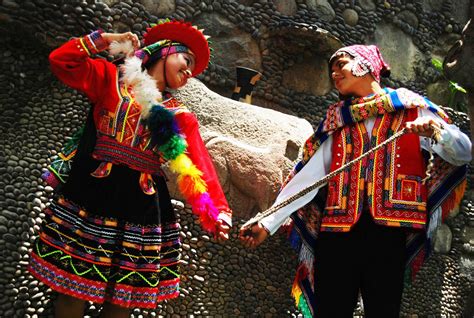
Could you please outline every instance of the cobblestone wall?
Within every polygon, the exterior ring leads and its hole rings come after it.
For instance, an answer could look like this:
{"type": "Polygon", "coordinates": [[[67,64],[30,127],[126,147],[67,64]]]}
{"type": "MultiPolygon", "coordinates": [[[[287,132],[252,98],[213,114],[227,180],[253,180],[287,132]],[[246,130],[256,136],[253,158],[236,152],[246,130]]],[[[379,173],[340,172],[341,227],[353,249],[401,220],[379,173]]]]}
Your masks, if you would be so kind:
{"type": "MultiPolygon", "coordinates": [[[[51,317],[54,294],[27,274],[28,254],[42,219],[42,209],[50,198],[52,189],[44,185],[39,177],[48,160],[82,123],[89,105],[86,98],[58,83],[48,71],[47,56],[50,50],[70,37],[84,34],[99,27],[111,31],[132,30],[140,35],[158,16],[192,20],[206,26],[208,33],[214,37],[215,57],[211,66],[200,78],[205,84],[228,97],[233,89],[235,60],[257,68],[265,74],[256,89],[254,100],[258,104],[298,115],[316,123],[321,117],[327,105],[336,100],[338,94],[327,85],[327,69],[317,67],[337,46],[359,42],[385,44],[383,52],[397,71],[392,79],[383,83],[395,87],[402,85],[420,93],[426,93],[429,86],[442,78],[430,65],[431,57],[442,55],[458,36],[465,21],[468,1],[423,1],[414,3],[402,1],[306,1],[252,0],[195,1],[191,0],[161,1],[86,1],[2,0],[0,7],[0,88],[0,184],[0,269],[0,317],[51,317]],[[387,38],[400,38],[389,47],[379,33],[382,29],[387,38]],[[407,52],[407,62],[398,61],[400,52],[407,52]],[[303,80],[311,81],[318,89],[310,90],[303,80]],[[301,69],[309,69],[309,74],[301,74],[301,69]],[[301,84],[293,84],[301,77],[301,84]]],[[[286,317],[298,315],[289,296],[296,259],[282,236],[275,236],[256,251],[244,250],[237,241],[235,229],[230,243],[223,245],[214,244],[194,223],[190,212],[176,202],[183,225],[184,280],[181,298],[175,301],[161,304],[155,312],[133,311],[133,317],[177,316],[260,316],[286,317]]],[[[473,315],[472,294],[474,259],[474,208],[471,197],[467,195],[458,214],[446,223],[453,240],[444,253],[435,254],[421,271],[412,288],[405,291],[402,308],[403,315],[415,314],[420,316],[473,315]]],[[[469,125],[467,115],[449,112],[465,131],[469,125]]],[[[86,312],[90,316],[98,316],[100,308],[91,304],[86,312]]],[[[236,215],[236,229],[243,221],[236,215]]]]}

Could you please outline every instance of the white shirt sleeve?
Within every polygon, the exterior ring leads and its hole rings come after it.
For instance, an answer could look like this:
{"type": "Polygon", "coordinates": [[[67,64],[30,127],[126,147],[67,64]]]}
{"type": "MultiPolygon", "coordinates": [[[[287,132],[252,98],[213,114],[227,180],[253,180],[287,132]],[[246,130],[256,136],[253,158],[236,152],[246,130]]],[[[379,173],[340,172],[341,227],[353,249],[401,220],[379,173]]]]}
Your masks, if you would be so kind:
{"type": "MultiPolygon", "coordinates": [[[[275,205],[282,201],[287,197],[291,196],[292,192],[292,184],[301,186],[304,183],[304,187],[311,185],[329,173],[332,155],[332,136],[330,136],[323,143],[316,153],[311,159],[303,168],[300,173],[296,174],[280,193],[274,204],[275,205]]],[[[278,229],[287,219],[292,213],[296,211],[299,207],[305,205],[297,200],[284,209],[282,209],[264,218],[260,222],[265,228],[269,230],[270,234],[274,234],[278,229]]],[[[319,188],[311,192],[311,200],[318,192],[319,188]]]]}
{"type": "Polygon", "coordinates": [[[419,115],[425,117],[429,117],[442,124],[444,128],[441,133],[441,139],[437,144],[431,145],[431,139],[426,137],[420,137],[420,144],[422,148],[429,151],[430,149],[437,154],[444,160],[454,165],[458,166],[469,163],[472,159],[471,150],[472,145],[469,137],[465,134],[454,124],[448,124],[442,119],[428,109],[420,109],[419,115]]]}

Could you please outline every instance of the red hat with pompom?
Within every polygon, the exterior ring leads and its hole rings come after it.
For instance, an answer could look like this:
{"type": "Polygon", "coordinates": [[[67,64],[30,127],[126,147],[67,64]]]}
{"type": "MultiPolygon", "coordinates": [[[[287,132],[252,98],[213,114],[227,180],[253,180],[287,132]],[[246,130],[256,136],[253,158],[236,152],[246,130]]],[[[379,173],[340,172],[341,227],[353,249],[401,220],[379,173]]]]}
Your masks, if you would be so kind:
{"type": "Polygon", "coordinates": [[[207,36],[203,34],[203,30],[199,30],[196,26],[186,22],[176,21],[167,21],[147,29],[147,32],[144,36],[144,44],[148,46],[162,40],[170,40],[174,42],[179,42],[191,50],[195,58],[195,67],[191,76],[196,76],[203,72],[207,68],[210,58],[210,50],[207,36]]]}

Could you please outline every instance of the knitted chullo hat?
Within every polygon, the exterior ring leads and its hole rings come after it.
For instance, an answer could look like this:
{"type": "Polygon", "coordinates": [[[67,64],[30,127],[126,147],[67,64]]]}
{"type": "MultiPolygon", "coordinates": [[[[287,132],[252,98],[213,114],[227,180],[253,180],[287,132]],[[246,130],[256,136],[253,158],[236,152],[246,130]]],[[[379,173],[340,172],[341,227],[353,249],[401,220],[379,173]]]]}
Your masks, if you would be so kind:
{"type": "Polygon", "coordinates": [[[377,82],[380,82],[380,76],[386,77],[390,76],[390,67],[384,60],[377,46],[373,45],[353,45],[351,46],[343,47],[336,51],[331,57],[329,61],[329,65],[332,65],[336,58],[342,55],[347,54],[354,58],[355,62],[351,70],[353,75],[358,76],[362,76],[368,73],[372,75],[377,82]]]}

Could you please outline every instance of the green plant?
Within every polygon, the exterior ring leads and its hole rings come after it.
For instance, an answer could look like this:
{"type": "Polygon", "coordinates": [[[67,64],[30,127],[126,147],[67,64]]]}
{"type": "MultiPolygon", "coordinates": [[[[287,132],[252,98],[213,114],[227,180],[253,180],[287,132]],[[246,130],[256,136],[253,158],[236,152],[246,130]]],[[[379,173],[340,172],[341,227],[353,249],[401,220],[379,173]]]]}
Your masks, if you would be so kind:
{"type": "Polygon", "coordinates": [[[465,94],[468,92],[464,88],[455,82],[452,81],[447,78],[444,73],[442,61],[439,60],[435,58],[434,57],[431,61],[435,69],[440,72],[443,77],[448,81],[450,94],[447,106],[454,109],[459,110],[457,111],[467,112],[467,107],[468,106],[463,103],[455,103],[455,98],[457,93],[460,92],[465,94]]]}

